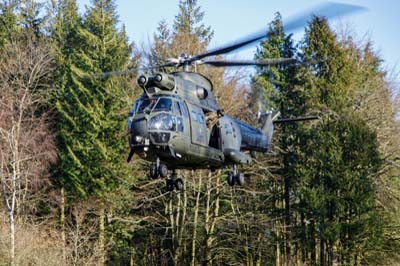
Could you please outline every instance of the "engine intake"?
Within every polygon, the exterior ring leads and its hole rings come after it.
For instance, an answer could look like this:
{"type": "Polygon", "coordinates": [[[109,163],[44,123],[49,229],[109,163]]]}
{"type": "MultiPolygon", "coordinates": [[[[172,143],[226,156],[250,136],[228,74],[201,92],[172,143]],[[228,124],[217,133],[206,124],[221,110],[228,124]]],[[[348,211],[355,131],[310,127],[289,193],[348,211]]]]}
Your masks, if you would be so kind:
{"type": "Polygon", "coordinates": [[[140,75],[137,79],[137,83],[140,87],[144,88],[146,85],[149,79],[146,75],[140,75]]]}
{"type": "Polygon", "coordinates": [[[172,76],[168,74],[164,73],[157,73],[154,77],[154,82],[158,88],[165,90],[173,90],[175,87],[175,78],[172,76]]]}

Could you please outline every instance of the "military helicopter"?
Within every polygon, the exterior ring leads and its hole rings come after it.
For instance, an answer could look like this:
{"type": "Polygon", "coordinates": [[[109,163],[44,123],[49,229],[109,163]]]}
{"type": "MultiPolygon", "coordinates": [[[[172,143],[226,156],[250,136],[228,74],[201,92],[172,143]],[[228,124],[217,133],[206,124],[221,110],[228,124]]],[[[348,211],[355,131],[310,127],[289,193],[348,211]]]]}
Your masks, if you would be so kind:
{"type": "MultiPolygon", "coordinates": [[[[217,67],[248,66],[266,66],[292,63],[296,60],[289,58],[280,58],[261,60],[244,60],[206,59],[210,57],[225,54],[266,38],[266,30],[262,30],[243,39],[208,51],[202,54],[194,55],[181,54],[178,58],[168,58],[164,64],[157,65],[155,69],[163,69],[169,67],[182,68],[182,71],[169,73],[157,72],[142,74],[137,79],[137,84],[143,89],[143,93],[134,103],[128,115],[127,129],[130,149],[127,161],[131,161],[134,154],[148,161],[153,162],[149,170],[149,177],[154,178],[166,178],[166,187],[168,191],[183,189],[184,185],[182,179],[177,177],[176,170],[181,169],[217,169],[231,166],[232,170],[227,174],[227,182],[231,187],[235,184],[244,185],[245,181],[245,175],[238,172],[237,164],[250,164],[256,152],[265,152],[269,150],[274,130],[274,124],[314,119],[318,117],[311,117],[279,119],[280,111],[271,111],[258,114],[266,120],[260,128],[256,128],[240,120],[225,114],[218,104],[213,94],[213,85],[208,78],[199,73],[189,71],[189,67],[202,64],[217,67]]],[[[322,15],[329,18],[360,10],[361,7],[351,5],[334,3],[327,3],[293,19],[284,25],[284,29],[289,32],[304,26],[312,14],[322,15]]],[[[110,72],[106,74],[119,74],[122,72],[110,72]]]]}

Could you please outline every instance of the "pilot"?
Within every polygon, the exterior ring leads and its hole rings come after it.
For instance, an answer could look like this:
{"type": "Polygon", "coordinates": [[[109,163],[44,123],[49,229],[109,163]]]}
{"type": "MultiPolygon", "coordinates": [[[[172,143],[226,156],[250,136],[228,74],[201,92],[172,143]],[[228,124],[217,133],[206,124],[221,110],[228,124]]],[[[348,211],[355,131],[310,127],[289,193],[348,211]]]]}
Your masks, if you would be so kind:
{"type": "Polygon", "coordinates": [[[217,112],[210,112],[206,113],[206,123],[209,130],[211,130],[217,122],[218,122],[219,118],[223,116],[223,110],[217,110],[217,112]]]}

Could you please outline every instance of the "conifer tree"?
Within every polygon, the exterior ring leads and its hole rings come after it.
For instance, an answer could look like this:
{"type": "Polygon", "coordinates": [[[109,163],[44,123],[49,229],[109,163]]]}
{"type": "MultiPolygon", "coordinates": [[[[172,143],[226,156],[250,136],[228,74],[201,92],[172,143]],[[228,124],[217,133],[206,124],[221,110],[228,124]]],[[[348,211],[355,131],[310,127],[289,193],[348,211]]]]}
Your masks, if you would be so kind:
{"type": "Polygon", "coordinates": [[[125,33],[117,29],[117,18],[115,14],[115,7],[112,1],[95,1],[88,11],[82,24],[77,14],[75,1],[65,1],[63,15],[65,19],[60,18],[60,27],[61,41],[65,38],[60,55],[59,71],[61,87],[56,105],[59,112],[59,134],[60,148],[64,148],[60,153],[60,176],[67,179],[66,185],[71,193],[78,192],[78,195],[86,197],[94,193],[101,193],[108,189],[108,185],[115,183],[120,176],[121,165],[125,154],[124,129],[124,113],[120,111],[126,107],[124,85],[113,79],[102,80],[83,78],[89,73],[99,73],[126,68],[129,60],[130,50],[125,33]]]}
{"type": "MultiPolygon", "coordinates": [[[[354,239],[347,241],[345,236],[348,226],[342,221],[367,226],[373,224],[379,236],[379,224],[374,219],[374,178],[379,168],[380,162],[374,133],[356,116],[346,115],[350,110],[355,89],[351,86],[354,82],[355,63],[350,61],[351,55],[337,39],[324,18],[315,17],[306,30],[306,36],[298,57],[303,64],[299,66],[269,67],[267,72],[259,71],[257,76],[253,79],[258,95],[264,93],[269,105],[279,108],[284,117],[300,116],[323,109],[327,114],[321,118],[328,124],[308,123],[312,128],[305,124],[284,125],[279,131],[278,145],[282,151],[279,155],[280,169],[278,173],[281,182],[275,191],[277,203],[273,206],[277,207],[277,217],[285,217],[286,228],[294,228],[283,240],[282,251],[276,250],[276,260],[278,264],[280,253],[284,254],[285,263],[289,263],[294,254],[301,252],[303,261],[310,260],[311,265],[318,261],[322,265],[337,263],[338,255],[350,257],[360,256],[360,250],[349,244],[345,247],[338,247],[336,243],[347,243],[366,233],[369,229],[354,235],[354,239]],[[351,143],[360,143],[364,145],[357,158],[346,158],[353,151],[347,146],[351,143]],[[362,212],[363,218],[345,216],[354,212],[362,212]],[[349,198],[363,198],[363,203],[354,204],[349,198]],[[300,245],[292,246],[290,242],[292,238],[300,240],[300,245]],[[357,192],[347,190],[348,186],[357,187],[357,192]],[[347,197],[339,193],[352,194],[347,197]],[[352,167],[349,161],[357,165],[352,167]]],[[[285,38],[279,15],[270,27],[267,40],[262,44],[256,56],[260,58],[277,57],[291,57],[296,53],[289,37],[285,38]]],[[[373,242],[375,233],[368,235],[373,242]]]]}
{"type": "Polygon", "coordinates": [[[75,82],[78,79],[73,74],[73,68],[79,49],[80,39],[78,35],[81,25],[81,20],[78,14],[77,7],[75,0],[66,0],[59,2],[58,10],[55,21],[55,26],[52,34],[54,41],[56,56],[56,70],[54,74],[54,78],[57,88],[55,96],[56,117],[58,155],[59,159],[57,163],[55,178],[56,182],[58,183],[68,191],[69,196],[76,195],[85,195],[84,183],[78,170],[80,164],[79,159],[75,154],[73,146],[79,139],[78,131],[79,133],[79,120],[77,115],[78,109],[79,99],[75,82]]]}
{"type": "Polygon", "coordinates": [[[105,250],[105,206],[107,206],[106,195],[114,189],[124,179],[130,176],[125,159],[126,154],[125,129],[126,111],[129,107],[126,97],[127,86],[126,78],[95,79],[91,74],[100,73],[116,70],[126,69],[128,65],[131,51],[125,32],[117,28],[117,18],[114,1],[93,1],[93,5],[88,10],[82,20],[78,14],[75,0],[61,1],[61,7],[54,32],[58,53],[56,79],[58,87],[56,98],[59,157],[56,174],[56,178],[60,183],[69,199],[89,198],[98,199],[99,229],[98,244],[99,250],[98,259],[100,264],[104,264],[106,259],[105,250]]]}
{"type": "MultiPolygon", "coordinates": [[[[274,193],[272,207],[274,216],[270,218],[277,220],[277,224],[274,230],[277,237],[277,242],[275,251],[276,261],[279,264],[281,253],[285,262],[290,264],[290,260],[293,255],[293,250],[291,242],[292,234],[291,230],[282,230],[281,223],[286,228],[292,228],[292,221],[295,216],[291,210],[293,191],[296,182],[292,179],[291,166],[294,159],[291,151],[298,140],[299,131],[298,125],[284,125],[277,129],[278,133],[274,144],[279,146],[279,154],[271,164],[278,168],[277,177],[271,179],[267,186],[276,187],[270,192],[274,193]]],[[[252,97],[254,102],[262,102],[256,107],[259,108],[279,109],[283,117],[293,117],[304,115],[307,110],[305,102],[305,95],[299,84],[298,77],[300,70],[295,64],[282,66],[272,66],[267,69],[258,69],[257,75],[253,79],[253,86],[252,97]]],[[[284,33],[281,15],[277,13],[274,20],[269,25],[266,41],[262,42],[256,54],[256,58],[262,59],[283,57],[286,58],[293,58],[296,51],[291,36],[284,33]]]]}
{"type": "Polygon", "coordinates": [[[309,68],[306,74],[301,77],[301,81],[305,89],[310,90],[309,103],[326,112],[322,117],[322,124],[304,132],[301,136],[300,150],[295,153],[295,159],[293,176],[299,184],[295,193],[299,198],[298,212],[304,225],[301,234],[306,240],[306,252],[311,254],[311,261],[319,260],[321,265],[332,264],[344,259],[341,263],[348,264],[354,263],[362,254],[348,242],[355,241],[362,241],[362,235],[372,242],[375,235],[371,228],[365,229],[370,225],[379,231],[379,223],[374,222],[374,179],[380,167],[379,153],[376,141],[376,134],[369,129],[356,115],[350,115],[351,100],[354,90],[350,86],[355,68],[355,64],[349,60],[349,51],[339,43],[324,18],[315,17],[306,30],[306,35],[302,50],[302,60],[309,63],[309,68]],[[364,229],[359,232],[354,231],[349,241],[348,224],[357,224],[364,229]],[[362,198],[362,201],[354,201],[355,198],[362,198]]]}

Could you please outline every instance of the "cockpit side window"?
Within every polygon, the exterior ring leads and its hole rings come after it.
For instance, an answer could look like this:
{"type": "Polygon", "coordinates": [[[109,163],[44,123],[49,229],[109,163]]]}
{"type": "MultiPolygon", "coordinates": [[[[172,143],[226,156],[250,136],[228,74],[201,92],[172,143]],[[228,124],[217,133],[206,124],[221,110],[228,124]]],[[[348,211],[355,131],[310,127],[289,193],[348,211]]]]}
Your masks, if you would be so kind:
{"type": "Polygon", "coordinates": [[[186,107],[185,103],[181,102],[179,102],[180,106],[180,108],[184,117],[188,117],[189,114],[188,113],[187,107],[186,107]]]}
{"type": "Polygon", "coordinates": [[[136,100],[133,105],[128,115],[128,117],[130,117],[134,115],[139,104],[139,100],[136,100]]]}
{"type": "Polygon", "coordinates": [[[178,131],[183,132],[184,130],[184,126],[182,117],[177,117],[177,122],[178,128],[177,126],[178,131]]]}
{"type": "Polygon", "coordinates": [[[176,115],[181,116],[182,114],[180,106],[178,102],[176,101],[174,101],[174,111],[176,115]]]}
{"type": "Polygon", "coordinates": [[[172,100],[169,98],[160,98],[155,107],[153,111],[153,112],[168,111],[166,112],[172,111],[172,100]]]}

